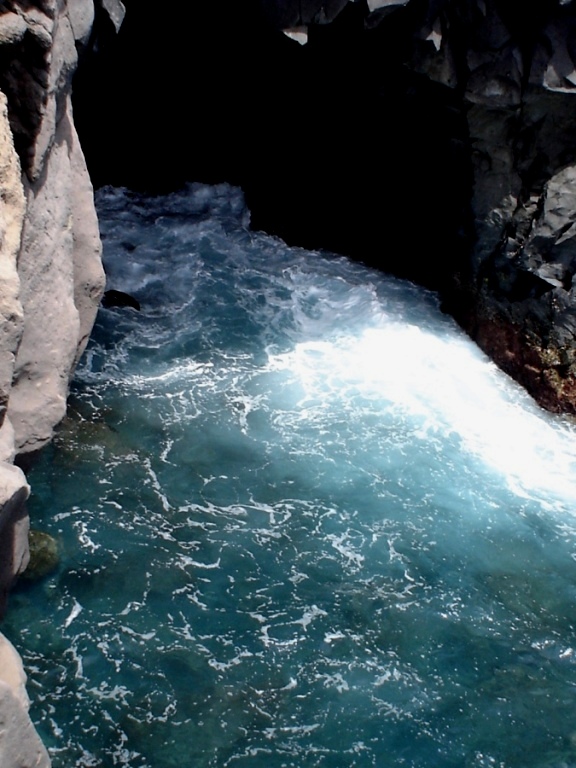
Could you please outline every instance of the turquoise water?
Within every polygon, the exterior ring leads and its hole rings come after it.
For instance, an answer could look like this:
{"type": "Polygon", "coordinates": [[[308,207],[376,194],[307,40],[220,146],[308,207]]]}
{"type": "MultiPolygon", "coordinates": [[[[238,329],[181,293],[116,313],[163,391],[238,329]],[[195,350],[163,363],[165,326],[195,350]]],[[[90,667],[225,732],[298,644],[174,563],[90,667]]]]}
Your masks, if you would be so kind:
{"type": "Polygon", "coordinates": [[[57,768],[310,767],[372,766],[554,768],[576,767],[576,445],[573,426],[542,413],[519,388],[499,372],[438,308],[436,296],[338,257],[288,248],[276,239],[251,232],[240,192],[232,188],[195,186],[165,198],[143,198],[118,190],[102,190],[98,199],[110,286],[137,295],[143,310],[103,309],[74,383],[68,418],[32,473],[32,525],[56,535],[62,554],[59,570],[40,583],[16,589],[3,630],[21,650],[28,671],[33,717],[57,768]]]}

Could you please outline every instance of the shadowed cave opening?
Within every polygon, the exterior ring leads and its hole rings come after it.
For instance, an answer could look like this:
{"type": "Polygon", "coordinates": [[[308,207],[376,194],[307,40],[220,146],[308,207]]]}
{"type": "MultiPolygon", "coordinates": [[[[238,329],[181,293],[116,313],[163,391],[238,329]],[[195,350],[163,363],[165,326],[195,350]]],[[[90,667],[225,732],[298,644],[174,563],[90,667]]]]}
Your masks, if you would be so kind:
{"type": "Polygon", "coordinates": [[[268,24],[259,2],[237,3],[182,5],[172,1],[159,15],[150,2],[127,2],[127,15],[118,35],[100,25],[100,40],[78,69],[74,89],[75,120],[95,187],[109,184],[147,191],[169,191],[188,181],[214,183],[225,181],[241,186],[247,198],[253,228],[280,236],[289,244],[339,252],[378,268],[438,290],[450,284],[457,260],[469,246],[470,159],[460,94],[408,70],[403,63],[412,36],[411,25],[417,6],[398,9],[385,25],[366,29],[367,3],[349,4],[330,25],[311,25],[308,45],[302,46],[268,24]]]}

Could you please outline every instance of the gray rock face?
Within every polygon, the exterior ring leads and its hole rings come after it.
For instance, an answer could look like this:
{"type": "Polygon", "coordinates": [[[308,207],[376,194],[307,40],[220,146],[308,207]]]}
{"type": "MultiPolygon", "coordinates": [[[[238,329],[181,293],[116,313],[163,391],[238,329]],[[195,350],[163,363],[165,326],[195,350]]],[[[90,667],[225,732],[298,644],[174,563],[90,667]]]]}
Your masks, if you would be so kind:
{"type": "Polygon", "coordinates": [[[0,765],[4,768],[49,768],[50,762],[47,752],[35,731],[28,716],[29,703],[25,688],[26,677],[19,657],[15,649],[4,636],[0,634],[0,765]]]}
{"type": "Polygon", "coordinates": [[[9,62],[0,75],[0,181],[3,205],[0,211],[3,274],[0,308],[2,320],[1,336],[0,403],[5,414],[7,404],[17,452],[39,448],[50,439],[53,427],[64,415],[68,381],[86,343],[104,285],[97,221],[92,200],[92,189],[73,124],[70,103],[71,77],[77,62],[76,44],[85,41],[94,15],[92,2],[75,2],[72,17],[55,2],[45,2],[41,8],[14,5],[13,12],[0,14],[0,63],[9,62]]]}
{"type": "MultiPolygon", "coordinates": [[[[97,220],[92,200],[92,189],[73,123],[70,102],[71,78],[77,63],[77,46],[86,42],[94,16],[93,2],[74,2],[71,15],[66,6],[47,0],[41,8],[31,8],[26,2],[3,23],[9,31],[26,27],[24,33],[6,35],[11,42],[0,48],[0,59],[10,56],[10,65],[0,77],[0,86],[5,92],[11,129],[24,172],[22,184],[26,205],[18,260],[19,296],[24,315],[14,368],[8,411],[15,434],[16,452],[38,449],[50,439],[53,427],[64,417],[68,383],[76,363],[86,343],[104,285],[97,220]]],[[[0,36],[4,27],[0,14],[0,36]]]]}
{"type": "Polygon", "coordinates": [[[0,344],[2,352],[0,359],[0,426],[4,420],[13,378],[15,358],[23,328],[22,306],[19,297],[20,280],[17,271],[17,259],[20,248],[21,235],[25,211],[25,201],[21,178],[20,164],[13,145],[8,119],[6,97],[0,92],[0,252],[2,256],[0,260],[0,344]]]}
{"type": "Polygon", "coordinates": [[[23,572],[27,566],[29,557],[28,544],[28,536],[29,522],[25,506],[30,490],[24,475],[19,468],[1,461],[0,466],[0,616],[4,610],[8,592],[16,576],[23,572]]]}
{"type": "MultiPolygon", "coordinates": [[[[87,341],[104,287],[104,276],[100,259],[101,247],[91,185],[73,121],[70,100],[71,82],[80,49],[89,39],[95,10],[91,0],[29,2],[16,0],[0,11],[0,616],[3,612],[9,588],[28,563],[28,516],[24,505],[30,491],[22,471],[11,464],[15,454],[37,449],[50,440],[54,426],[64,417],[69,380],[87,341]]],[[[28,718],[23,672],[17,654],[0,634],[0,765],[4,768],[48,768],[50,761],[28,718]]],[[[109,1],[113,11],[120,15],[121,3],[109,1]]]]}
{"type": "Polygon", "coordinates": [[[261,0],[264,12],[273,25],[281,29],[305,26],[312,23],[319,24],[329,23],[335,18],[347,4],[348,0],[305,0],[297,2],[290,0],[261,0]]]}
{"type": "Polygon", "coordinates": [[[540,3],[529,20],[508,11],[505,3],[495,1],[470,3],[465,14],[460,7],[437,6],[432,19],[440,37],[424,54],[417,48],[412,64],[431,77],[440,79],[449,87],[462,89],[467,115],[473,171],[472,207],[476,243],[469,263],[464,262],[460,271],[456,314],[461,323],[500,366],[527,387],[540,403],[551,410],[576,413],[576,296],[571,285],[576,269],[576,253],[573,248],[576,218],[574,183],[576,176],[576,136],[573,125],[576,106],[576,49],[573,44],[576,18],[574,9],[540,3]],[[466,40],[465,59],[461,49],[461,39],[466,40]]]}
{"type": "Polygon", "coordinates": [[[79,45],[87,36],[93,13],[92,2],[75,2],[72,22],[66,5],[48,1],[35,7],[27,3],[13,3],[11,11],[0,12],[0,72],[0,277],[0,504],[0,616],[13,579],[25,568],[28,556],[28,519],[24,504],[30,490],[22,473],[10,464],[16,453],[42,447],[51,437],[53,428],[64,416],[68,383],[89,335],[104,286],[104,277],[100,259],[100,241],[90,182],[72,120],[70,102],[71,77],[77,61],[75,28],[79,45]]]}
{"type": "Polygon", "coordinates": [[[108,16],[117,32],[119,31],[125,16],[126,10],[124,4],[119,0],[99,0],[99,3],[108,16]]]}
{"type": "Polygon", "coordinates": [[[20,296],[24,311],[24,331],[17,355],[9,411],[16,435],[17,452],[37,449],[50,440],[53,428],[64,416],[69,381],[77,361],[86,343],[104,286],[97,223],[92,200],[92,189],[82,158],[68,103],[67,107],[55,131],[52,149],[47,157],[42,179],[26,185],[28,207],[22,237],[22,247],[19,258],[20,296]]]}

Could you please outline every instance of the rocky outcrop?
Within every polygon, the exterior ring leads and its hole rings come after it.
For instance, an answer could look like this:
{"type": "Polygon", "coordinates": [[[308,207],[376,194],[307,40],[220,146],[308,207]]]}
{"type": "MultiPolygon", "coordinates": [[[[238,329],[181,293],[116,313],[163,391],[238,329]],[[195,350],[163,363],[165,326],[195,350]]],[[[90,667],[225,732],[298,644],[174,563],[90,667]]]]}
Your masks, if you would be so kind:
{"type": "MultiPolygon", "coordinates": [[[[50,0],[33,3],[16,1],[0,5],[0,248],[2,277],[0,295],[0,460],[10,463],[17,454],[39,449],[51,439],[53,428],[64,417],[69,380],[90,333],[105,283],[100,258],[101,247],[91,185],[73,121],[70,98],[72,78],[80,53],[91,35],[95,7],[90,0],[68,4],[50,0]]],[[[0,481],[3,489],[0,545],[10,548],[14,556],[0,558],[0,598],[24,564],[27,536],[24,510],[17,511],[29,492],[23,474],[9,465],[0,465],[0,481]]]]}
{"type": "Polygon", "coordinates": [[[17,355],[8,411],[15,431],[16,450],[20,452],[38,449],[51,439],[53,427],[64,417],[69,381],[77,361],[86,344],[104,286],[97,221],[92,200],[92,190],[71,117],[70,103],[67,99],[63,114],[55,129],[53,146],[46,159],[42,174],[36,181],[26,181],[27,213],[22,234],[22,245],[18,267],[21,284],[20,295],[24,313],[24,328],[17,355]]]}
{"type": "MultiPolygon", "coordinates": [[[[93,200],[92,187],[73,121],[70,97],[72,80],[80,54],[92,35],[95,8],[91,0],[36,0],[9,0],[0,3],[0,273],[0,542],[0,616],[4,609],[7,593],[16,576],[25,570],[28,560],[28,519],[25,503],[30,491],[23,472],[12,463],[16,455],[39,449],[51,439],[53,429],[64,416],[69,382],[89,335],[104,287],[104,276],[100,259],[101,246],[93,200]]],[[[28,719],[23,672],[16,653],[0,634],[0,764],[5,768],[49,765],[48,757],[28,719]]],[[[121,12],[121,3],[104,0],[116,14],[121,12]]]]}
{"type": "Polygon", "coordinates": [[[25,200],[18,157],[14,149],[8,118],[6,97],[0,92],[0,250],[2,258],[0,259],[1,281],[0,304],[0,340],[2,353],[0,357],[0,424],[5,423],[0,432],[1,439],[0,458],[9,459],[14,457],[13,447],[14,441],[13,432],[6,417],[6,412],[14,374],[15,360],[23,329],[23,316],[19,293],[20,282],[17,270],[17,260],[20,249],[22,229],[25,212],[25,200]]]}
{"type": "Polygon", "coordinates": [[[4,768],[49,768],[50,762],[47,752],[34,729],[28,715],[29,702],[25,687],[26,678],[19,655],[7,639],[0,635],[0,765],[4,768]]]}
{"type": "Polygon", "coordinates": [[[15,577],[24,571],[28,563],[28,535],[29,523],[25,505],[26,500],[29,494],[29,487],[22,471],[18,468],[6,462],[0,462],[0,561],[2,565],[0,569],[0,611],[4,611],[8,593],[15,577]]]}
{"type": "Polygon", "coordinates": [[[16,453],[38,449],[51,438],[53,427],[64,417],[68,383],[76,362],[86,343],[104,285],[97,220],[92,200],[92,189],[72,119],[70,100],[71,80],[78,61],[78,50],[88,39],[94,15],[92,2],[73,3],[69,7],[47,0],[36,7],[14,2],[11,10],[0,16],[0,40],[3,28],[16,31],[4,34],[5,44],[0,47],[0,60],[7,64],[0,76],[0,88],[6,96],[11,131],[23,170],[21,183],[26,205],[18,256],[19,298],[23,313],[10,390],[7,415],[13,427],[16,453]]]}

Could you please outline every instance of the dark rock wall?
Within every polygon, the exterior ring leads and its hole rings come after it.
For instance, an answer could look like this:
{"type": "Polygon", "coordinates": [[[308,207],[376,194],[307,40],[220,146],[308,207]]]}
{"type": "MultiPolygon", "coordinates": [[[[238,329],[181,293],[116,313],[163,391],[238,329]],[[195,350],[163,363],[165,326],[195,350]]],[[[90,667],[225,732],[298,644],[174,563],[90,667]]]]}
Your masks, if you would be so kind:
{"type": "Polygon", "coordinates": [[[259,0],[183,5],[172,0],[159,15],[150,2],[131,0],[119,37],[103,35],[84,62],[75,84],[75,117],[94,182],[161,190],[191,179],[211,182],[227,180],[244,187],[255,226],[279,235],[291,243],[338,251],[440,291],[446,306],[489,354],[548,408],[576,413],[575,315],[574,178],[576,171],[576,43],[576,10],[571,2],[542,0],[528,7],[513,0],[328,0],[259,0]],[[282,29],[308,43],[302,46],[282,33],[282,29]]]}
{"type": "Polygon", "coordinates": [[[425,50],[419,42],[415,43],[408,64],[444,82],[460,94],[466,114],[473,171],[472,204],[474,243],[470,253],[462,253],[453,291],[447,292],[447,306],[462,324],[499,365],[528,388],[541,404],[552,410],[576,413],[575,343],[576,308],[572,282],[576,267],[576,255],[573,225],[576,214],[575,180],[576,142],[576,84],[574,35],[576,12],[571,3],[540,2],[527,9],[507,0],[489,0],[475,3],[439,3],[434,10],[431,26],[437,36],[434,45],[425,50]]]}

